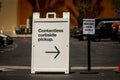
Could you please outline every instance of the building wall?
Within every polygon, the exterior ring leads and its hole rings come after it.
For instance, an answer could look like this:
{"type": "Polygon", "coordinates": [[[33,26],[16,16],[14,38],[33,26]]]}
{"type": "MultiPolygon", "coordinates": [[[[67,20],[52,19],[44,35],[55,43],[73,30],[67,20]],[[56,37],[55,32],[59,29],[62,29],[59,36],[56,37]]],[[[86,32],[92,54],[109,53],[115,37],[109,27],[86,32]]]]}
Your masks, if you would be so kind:
{"type": "MultiPolygon", "coordinates": [[[[68,0],[59,0],[61,1],[57,0],[41,0],[41,3],[37,3],[39,2],[39,0],[35,0],[35,2],[38,4],[35,6],[36,10],[34,11],[37,11],[41,13],[42,17],[46,17],[46,12],[51,12],[52,11],[57,13],[57,17],[61,17],[62,12],[71,11],[71,16],[70,14],[71,18],[71,20],[70,18],[71,22],[70,25],[73,26],[77,26],[78,23],[77,22],[76,18],[79,14],[75,8],[74,3],[73,5],[73,0],[69,0],[69,3],[68,0]]],[[[18,16],[19,14],[18,19],[18,23],[22,24],[26,24],[25,23],[26,18],[29,18],[32,14],[31,15],[32,11],[32,5],[31,7],[32,3],[33,2],[30,2],[27,0],[17,0],[19,1],[18,4],[19,2],[18,7],[18,16]],[[31,5],[29,4],[31,3],[31,5]]]]}
{"type": "MultiPolygon", "coordinates": [[[[3,30],[6,32],[13,32],[13,30],[15,30],[16,25],[25,25],[26,23],[26,19],[31,17],[32,15],[32,5],[26,0],[0,0],[1,4],[2,2],[1,6],[2,6],[0,10],[0,30],[3,25],[3,30]]],[[[100,15],[97,16],[100,18],[115,18],[116,16],[115,11],[112,9],[111,4],[109,0],[100,0],[102,1],[101,3],[102,9],[100,15]]],[[[73,26],[77,26],[77,18],[74,18],[72,15],[77,15],[78,17],[78,14],[71,14],[71,24],[73,26]]],[[[65,4],[68,6],[66,7],[70,7],[68,8],[72,10],[70,11],[75,11],[73,12],[78,11],[73,7],[75,6],[70,6],[72,3],[67,4],[69,3],[65,4]]],[[[96,0],[93,0],[94,3],[96,0]]],[[[61,8],[60,10],[62,10],[61,8]]]]}
{"type": "MultiPolygon", "coordinates": [[[[18,8],[18,24],[25,24],[26,21],[24,21],[32,15],[32,7],[30,3],[26,0],[17,0],[19,1],[18,8]]],[[[56,8],[59,8],[57,9],[56,10],[56,12],[69,11],[67,10],[71,11],[71,28],[75,26],[77,26],[78,22],[77,24],[77,20],[76,16],[80,15],[79,14],[75,8],[75,7],[72,2],[74,1],[70,0],[69,2],[65,1],[68,3],[62,3],[57,4],[58,3],[54,0],[53,1],[54,4],[55,1],[57,5],[56,8]],[[63,5],[64,6],[60,7],[62,5],[63,4],[63,5]],[[76,14],[74,13],[72,12],[76,12],[76,14]],[[60,6],[59,4],[60,4],[61,4],[60,6]],[[60,11],[61,10],[63,11],[60,11]]],[[[101,8],[100,13],[97,17],[98,18],[115,18],[116,16],[115,12],[112,8],[112,6],[110,2],[110,0],[100,0],[100,3],[99,3],[101,8]]],[[[50,10],[51,9],[51,5],[49,4],[52,4],[52,2],[51,2],[48,4],[43,0],[44,2],[45,3],[41,3],[39,6],[40,10],[42,10],[42,8],[44,12],[45,10],[46,9],[50,10]],[[44,6],[47,6],[47,8],[45,8],[44,10],[44,6]]],[[[92,0],[94,4],[97,0],[92,0]]],[[[55,12],[55,9],[54,6],[52,10],[54,10],[55,12]]],[[[37,5],[36,7],[38,7],[37,5]]]]}
{"type": "Polygon", "coordinates": [[[110,1],[111,0],[100,0],[102,1],[101,4],[102,9],[100,15],[97,16],[100,18],[116,18],[116,13],[114,9],[113,10],[112,5],[110,1]]]}
{"type": "Polygon", "coordinates": [[[18,7],[17,2],[18,4],[17,0],[0,0],[1,2],[0,16],[0,30],[2,26],[3,31],[7,33],[12,32],[14,29],[17,23],[17,5],[18,7]]]}
{"type": "Polygon", "coordinates": [[[18,0],[18,7],[17,20],[17,24],[20,25],[25,25],[26,23],[26,19],[31,17],[32,15],[32,7],[30,3],[26,0],[18,0]]]}

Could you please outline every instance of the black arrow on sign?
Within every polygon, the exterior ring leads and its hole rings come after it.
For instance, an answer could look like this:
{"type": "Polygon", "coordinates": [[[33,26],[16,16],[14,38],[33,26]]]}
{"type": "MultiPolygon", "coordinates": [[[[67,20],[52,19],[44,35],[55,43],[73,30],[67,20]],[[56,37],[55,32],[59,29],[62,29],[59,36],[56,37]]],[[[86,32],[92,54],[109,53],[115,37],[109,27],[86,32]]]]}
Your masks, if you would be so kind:
{"type": "Polygon", "coordinates": [[[55,49],[58,51],[47,51],[44,53],[57,53],[57,54],[54,58],[55,60],[60,53],[59,49],[55,46],[55,49]]]}

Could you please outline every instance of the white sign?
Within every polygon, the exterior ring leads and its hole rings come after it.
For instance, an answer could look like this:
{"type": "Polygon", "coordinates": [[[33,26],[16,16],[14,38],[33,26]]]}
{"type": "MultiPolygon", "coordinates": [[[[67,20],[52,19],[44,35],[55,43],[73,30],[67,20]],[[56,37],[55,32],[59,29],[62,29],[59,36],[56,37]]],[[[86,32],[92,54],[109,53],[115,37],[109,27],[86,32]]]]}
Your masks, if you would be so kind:
{"type": "Polygon", "coordinates": [[[37,17],[39,13],[34,13],[33,16],[33,24],[32,45],[32,58],[31,73],[40,72],[65,72],[67,75],[69,72],[69,41],[69,23],[70,17],[69,19],[70,13],[68,12],[63,12],[63,18],[56,18],[56,13],[47,13],[47,16],[53,14],[54,16],[54,18],[41,18],[37,17]],[[66,14],[67,16],[67,17],[65,16],[66,14]]]}
{"type": "Polygon", "coordinates": [[[83,34],[90,34],[91,35],[95,34],[95,19],[83,19],[83,34]]]}

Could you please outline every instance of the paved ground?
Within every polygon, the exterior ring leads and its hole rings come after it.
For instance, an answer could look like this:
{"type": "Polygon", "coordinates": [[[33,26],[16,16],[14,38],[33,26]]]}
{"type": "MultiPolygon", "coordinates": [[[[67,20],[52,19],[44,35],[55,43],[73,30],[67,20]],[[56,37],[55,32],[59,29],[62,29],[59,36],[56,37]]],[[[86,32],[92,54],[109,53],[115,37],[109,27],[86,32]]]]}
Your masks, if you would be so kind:
{"type": "Polygon", "coordinates": [[[66,75],[58,73],[54,73],[44,74],[46,73],[42,74],[30,74],[30,70],[24,69],[26,70],[20,70],[6,71],[0,73],[0,80],[120,80],[120,74],[116,73],[111,70],[94,70],[100,72],[97,74],[80,74],[81,71],[82,73],[82,70],[72,70],[72,73],[68,75],[66,75]]]}
{"type": "MultiPolygon", "coordinates": [[[[92,58],[91,56],[92,62],[92,66],[117,66],[120,61],[120,43],[115,41],[107,40],[103,40],[100,42],[91,42],[91,54],[92,58]]],[[[87,42],[85,41],[80,41],[72,39],[71,40],[71,44],[70,42],[71,46],[70,53],[72,58],[70,59],[72,60],[71,63],[72,66],[88,66],[86,65],[87,63],[87,42]]]]}
{"type": "Polygon", "coordinates": [[[32,74],[30,73],[31,57],[31,38],[14,38],[14,45],[6,47],[7,48],[0,48],[0,69],[4,70],[2,71],[4,72],[0,72],[0,80],[120,80],[120,73],[116,73],[115,71],[117,68],[118,63],[120,63],[120,43],[118,42],[113,41],[109,40],[103,40],[100,42],[91,42],[91,46],[92,62],[92,71],[99,72],[98,74],[80,74],[80,72],[84,72],[86,71],[87,63],[87,42],[85,41],[80,41],[73,39],[71,39],[70,44],[70,58],[71,72],[69,75],[65,75],[60,73],[52,73],[36,74],[32,74]]]}

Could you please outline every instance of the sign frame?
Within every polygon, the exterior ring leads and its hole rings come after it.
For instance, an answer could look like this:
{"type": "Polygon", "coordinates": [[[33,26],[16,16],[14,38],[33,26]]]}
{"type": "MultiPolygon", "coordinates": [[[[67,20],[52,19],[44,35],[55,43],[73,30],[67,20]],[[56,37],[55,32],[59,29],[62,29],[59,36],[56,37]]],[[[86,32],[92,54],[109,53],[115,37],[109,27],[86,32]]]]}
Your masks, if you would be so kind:
{"type": "Polygon", "coordinates": [[[56,18],[56,13],[52,12],[49,12],[46,14],[47,18],[40,18],[40,14],[38,13],[33,13],[33,21],[32,38],[32,54],[31,69],[31,73],[42,72],[65,72],[65,74],[69,74],[70,69],[69,60],[69,55],[70,39],[70,30],[69,32],[70,24],[69,26],[70,20],[70,13],[68,12],[63,12],[63,18],[56,18]],[[54,18],[48,18],[49,13],[51,16],[51,14],[54,15],[54,18]]]}

